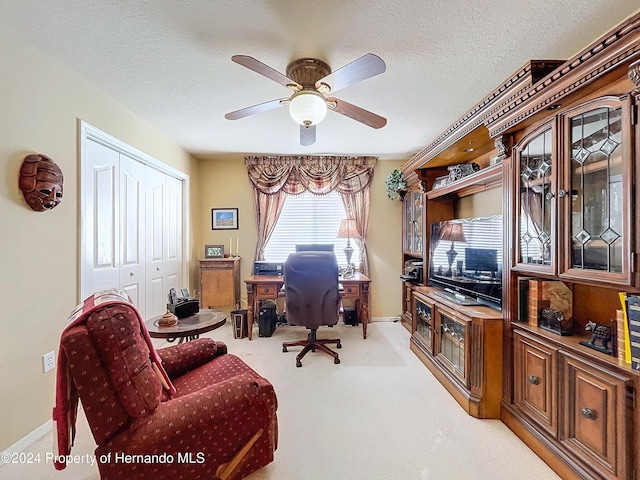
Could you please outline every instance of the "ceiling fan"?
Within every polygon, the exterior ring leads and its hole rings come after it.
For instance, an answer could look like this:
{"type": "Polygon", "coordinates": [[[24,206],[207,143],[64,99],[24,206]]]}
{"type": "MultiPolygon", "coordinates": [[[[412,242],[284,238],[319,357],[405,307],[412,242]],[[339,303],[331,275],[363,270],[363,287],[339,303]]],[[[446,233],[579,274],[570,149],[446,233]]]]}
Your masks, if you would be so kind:
{"type": "Polygon", "coordinates": [[[316,142],[316,125],[324,119],[328,109],[376,129],[384,127],[387,122],[385,118],[359,107],[333,97],[326,97],[331,93],[384,72],[386,68],[384,61],[376,55],[368,53],[333,72],[327,63],[313,58],[301,58],[290,63],[287,67],[285,75],[250,56],[236,54],[231,60],[290,89],[294,92],[289,98],[281,98],[241,109],[225,114],[226,119],[235,120],[283,106],[288,104],[291,117],[300,125],[300,145],[307,146],[316,142]]]}

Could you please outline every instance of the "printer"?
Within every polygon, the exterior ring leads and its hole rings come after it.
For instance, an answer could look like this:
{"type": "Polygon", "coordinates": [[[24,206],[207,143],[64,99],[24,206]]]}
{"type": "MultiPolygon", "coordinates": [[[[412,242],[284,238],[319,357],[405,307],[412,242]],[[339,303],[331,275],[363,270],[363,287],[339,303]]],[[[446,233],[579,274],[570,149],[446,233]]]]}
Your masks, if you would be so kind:
{"type": "Polygon", "coordinates": [[[283,263],[281,262],[256,261],[254,262],[253,275],[283,275],[283,263]]]}

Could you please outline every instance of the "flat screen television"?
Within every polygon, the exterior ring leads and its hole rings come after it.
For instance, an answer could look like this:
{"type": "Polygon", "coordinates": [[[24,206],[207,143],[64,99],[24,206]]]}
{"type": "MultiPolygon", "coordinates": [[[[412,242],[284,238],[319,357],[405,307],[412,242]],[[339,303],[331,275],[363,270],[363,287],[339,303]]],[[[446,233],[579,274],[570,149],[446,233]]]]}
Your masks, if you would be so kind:
{"type": "Polygon", "coordinates": [[[502,266],[503,228],[502,215],[488,216],[431,223],[428,271],[428,284],[439,288],[438,294],[463,305],[473,305],[482,304],[500,309],[502,301],[502,266]]]}

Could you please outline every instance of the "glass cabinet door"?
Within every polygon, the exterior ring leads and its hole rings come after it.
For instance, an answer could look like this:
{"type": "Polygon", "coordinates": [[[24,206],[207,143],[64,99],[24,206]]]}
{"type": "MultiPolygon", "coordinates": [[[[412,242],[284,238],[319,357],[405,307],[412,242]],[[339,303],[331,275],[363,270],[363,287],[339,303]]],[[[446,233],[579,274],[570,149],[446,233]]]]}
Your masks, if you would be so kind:
{"type": "Polygon", "coordinates": [[[423,248],[423,231],[422,227],[423,219],[423,197],[422,192],[418,191],[413,193],[413,233],[412,252],[417,255],[422,256],[423,248]]]}
{"type": "Polygon", "coordinates": [[[414,194],[410,193],[404,197],[404,229],[403,250],[406,252],[411,252],[412,248],[413,220],[413,210],[412,205],[413,195],[414,194]]]}
{"type": "Polygon", "coordinates": [[[451,315],[439,308],[437,309],[438,323],[438,330],[439,336],[437,346],[438,352],[437,356],[445,366],[464,382],[468,388],[467,371],[468,373],[467,363],[468,359],[466,354],[465,347],[467,343],[467,333],[466,322],[459,319],[452,314],[451,315]]]}
{"type": "Polygon", "coordinates": [[[601,101],[568,113],[564,119],[566,146],[564,189],[558,193],[565,193],[564,214],[567,235],[565,255],[561,275],[588,278],[592,278],[595,274],[599,279],[622,283],[629,283],[629,226],[623,212],[630,212],[631,171],[623,151],[623,136],[628,135],[624,104],[616,99],[601,101]]]}
{"type": "Polygon", "coordinates": [[[545,125],[528,136],[516,147],[517,155],[517,220],[516,231],[518,232],[515,253],[515,264],[522,270],[554,272],[556,244],[553,225],[555,221],[554,201],[556,162],[554,158],[553,139],[554,131],[550,125],[545,125]]]}
{"type": "Polygon", "coordinates": [[[404,230],[403,249],[406,253],[418,257],[423,257],[423,192],[419,191],[411,191],[405,196],[404,203],[404,230]]]}
{"type": "Polygon", "coordinates": [[[419,334],[423,341],[424,346],[430,354],[433,352],[434,330],[434,311],[433,304],[425,301],[420,298],[416,297],[415,305],[416,325],[416,332],[419,334]]]}

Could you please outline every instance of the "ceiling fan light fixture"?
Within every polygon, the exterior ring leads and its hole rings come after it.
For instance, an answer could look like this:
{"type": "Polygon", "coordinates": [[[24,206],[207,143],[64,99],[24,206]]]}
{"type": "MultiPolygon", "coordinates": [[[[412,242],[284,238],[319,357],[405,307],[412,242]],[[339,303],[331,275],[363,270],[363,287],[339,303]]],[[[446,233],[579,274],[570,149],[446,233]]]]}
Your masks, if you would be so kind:
{"type": "Polygon", "coordinates": [[[290,114],[294,121],[305,126],[316,125],[322,121],[325,117],[327,112],[327,107],[325,99],[323,95],[316,91],[308,90],[304,90],[294,94],[290,99],[289,108],[290,114]]]}

